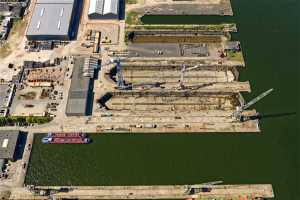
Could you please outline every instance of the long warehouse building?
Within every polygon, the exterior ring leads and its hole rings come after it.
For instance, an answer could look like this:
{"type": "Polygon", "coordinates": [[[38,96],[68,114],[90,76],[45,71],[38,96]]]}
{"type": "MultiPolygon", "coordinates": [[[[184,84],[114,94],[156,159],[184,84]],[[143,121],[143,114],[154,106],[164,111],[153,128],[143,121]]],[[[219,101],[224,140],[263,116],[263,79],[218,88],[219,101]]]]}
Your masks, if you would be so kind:
{"type": "Polygon", "coordinates": [[[26,35],[28,40],[70,40],[73,31],[72,26],[77,0],[37,0],[30,22],[28,26],[26,35]]]}
{"type": "Polygon", "coordinates": [[[74,60],[74,66],[72,76],[71,85],[69,91],[67,103],[66,110],[65,112],[67,116],[86,116],[88,113],[88,109],[90,104],[92,104],[91,100],[92,90],[92,81],[91,77],[86,74],[84,69],[85,65],[85,58],[81,57],[75,57],[74,60]]]}

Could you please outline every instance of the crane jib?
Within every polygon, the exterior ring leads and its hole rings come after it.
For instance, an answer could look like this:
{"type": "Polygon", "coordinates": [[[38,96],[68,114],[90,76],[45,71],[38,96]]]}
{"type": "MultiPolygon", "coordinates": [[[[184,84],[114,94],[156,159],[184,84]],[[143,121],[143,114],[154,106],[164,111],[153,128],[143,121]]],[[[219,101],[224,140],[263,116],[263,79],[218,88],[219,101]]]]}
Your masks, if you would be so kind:
{"type": "Polygon", "coordinates": [[[240,110],[245,110],[249,108],[249,107],[253,105],[259,101],[263,98],[270,94],[274,89],[272,88],[268,90],[261,94],[255,98],[251,100],[251,101],[246,104],[242,106],[240,110]]]}

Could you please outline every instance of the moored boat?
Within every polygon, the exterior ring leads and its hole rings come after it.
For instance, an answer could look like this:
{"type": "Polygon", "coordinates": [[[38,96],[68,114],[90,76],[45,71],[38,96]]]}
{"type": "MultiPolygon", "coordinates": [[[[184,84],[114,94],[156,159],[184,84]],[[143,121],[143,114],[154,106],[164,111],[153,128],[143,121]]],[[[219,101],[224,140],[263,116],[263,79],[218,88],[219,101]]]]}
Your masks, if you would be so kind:
{"type": "Polygon", "coordinates": [[[51,132],[46,135],[46,136],[42,138],[42,143],[47,144],[87,144],[91,142],[91,141],[87,134],[83,133],[53,133],[51,132]]]}

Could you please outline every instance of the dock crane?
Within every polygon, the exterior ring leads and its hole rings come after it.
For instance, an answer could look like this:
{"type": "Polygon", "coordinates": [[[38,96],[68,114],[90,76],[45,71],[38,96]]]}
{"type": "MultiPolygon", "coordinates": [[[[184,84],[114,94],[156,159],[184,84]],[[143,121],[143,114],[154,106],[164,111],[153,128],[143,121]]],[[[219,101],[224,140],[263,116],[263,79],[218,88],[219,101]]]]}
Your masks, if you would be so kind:
{"type": "Polygon", "coordinates": [[[147,83],[146,82],[144,83],[130,84],[124,87],[127,89],[132,89],[139,88],[148,89],[162,87],[160,88],[164,87],[162,85],[166,83],[164,82],[157,82],[149,83],[151,82],[147,83]]]}
{"type": "Polygon", "coordinates": [[[126,85],[125,87],[124,77],[121,69],[121,63],[120,58],[116,57],[118,58],[112,58],[111,61],[113,63],[115,63],[117,72],[118,82],[117,80],[117,85],[119,89],[125,89],[126,85]]]}
{"type": "MultiPolygon", "coordinates": [[[[243,105],[240,107],[232,114],[233,118],[234,118],[239,121],[246,121],[251,119],[251,116],[248,116],[242,115],[243,111],[244,111],[262,99],[270,94],[274,89],[272,88],[264,92],[255,98],[251,100],[251,101],[244,105],[243,105]]],[[[258,116],[257,114],[256,118],[258,116]]]]}
{"type": "Polygon", "coordinates": [[[185,88],[184,83],[184,74],[185,76],[186,67],[184,64],[181,70],[180,86],[181,89],[184,89],[185,88]]]}
{"type": "Polygon", "coordinates": [[[194,69],[196,69],[204,65],[202,64],[198,64],[200,65],[196,65],[192,67],[186,68],[186,67],[184,64],[181,70],[180,86],[180,89],[185,90],[183,89],[188,89],[190,87],[196,87],[200,85],[186,86],[184,84],[185,72],[190,71],[194,69]]]}
{"type": "Polygon", "coordinates": [[[185,193],[191,195],[196,194],[200,192],[209,192],[211,191],[211,187],[214,185],[221,184],[224,182],[222,181],[212,181],[214,182],[209,182],[201,184],[191,185],[186,185],[187,190],[186,191],[185,193]]]}
{"type": "Polygon", "coordinates": [[[123,75],[121,65],[121,61],[119,57],[115,58],[111,58],[110,60],[110,63],[114,63],[116,66],[118,80],[117,81],[117,88],[123,90],[129,90],[140,87],[149,88],[158,87],[162,87],[160,86],[166,83],[162,82],[148,83],[128,84],[125,84],[125,80],[123,75]]]}

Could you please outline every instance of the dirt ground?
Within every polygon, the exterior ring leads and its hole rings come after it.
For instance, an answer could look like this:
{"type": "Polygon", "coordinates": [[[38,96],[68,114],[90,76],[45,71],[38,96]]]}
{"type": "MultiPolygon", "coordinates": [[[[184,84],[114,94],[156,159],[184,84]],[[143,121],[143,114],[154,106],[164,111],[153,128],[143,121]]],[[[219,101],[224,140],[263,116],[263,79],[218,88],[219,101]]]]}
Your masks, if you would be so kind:
{"type": "Polygon", "coordinates": [[[24,36],[27,24],[27,20],[20,20],[16,22],[15,22],[11,32],[7,40],[4,45],[0,48],[0,56],[1,60],[0,65],[0,78],[2,78],[6,80],[9,80],[12,75],[17,73],[14,69],[8,69],[8,64],[11,63],[16,60],[16,58],[20,57],[22,51],[24,51],[23,48],[25,43],[24,36]]]}
{"type": "Polygon", "coordinates": [[[19,20],[15,22],[14,23],[13,27],[6,42],[4,46],[0,48],[0,57],[3,58],[7,57],[10,53],[11,54],[14,49],[18,47],[18,46],[22,41],[26,28],[27,24],[27,20],[19,20]]]}
{"type": "Polygon", "coordinates": [[[183,15],[233,15],[233,12],[231,6],[230,0],[206,0],[184,1],[160,0],[136,0],[135,2],[127,3],[126,8],[126,12],[128,13],[132,11],[156,15],[172,15],[176,14],[183,15]]]}

